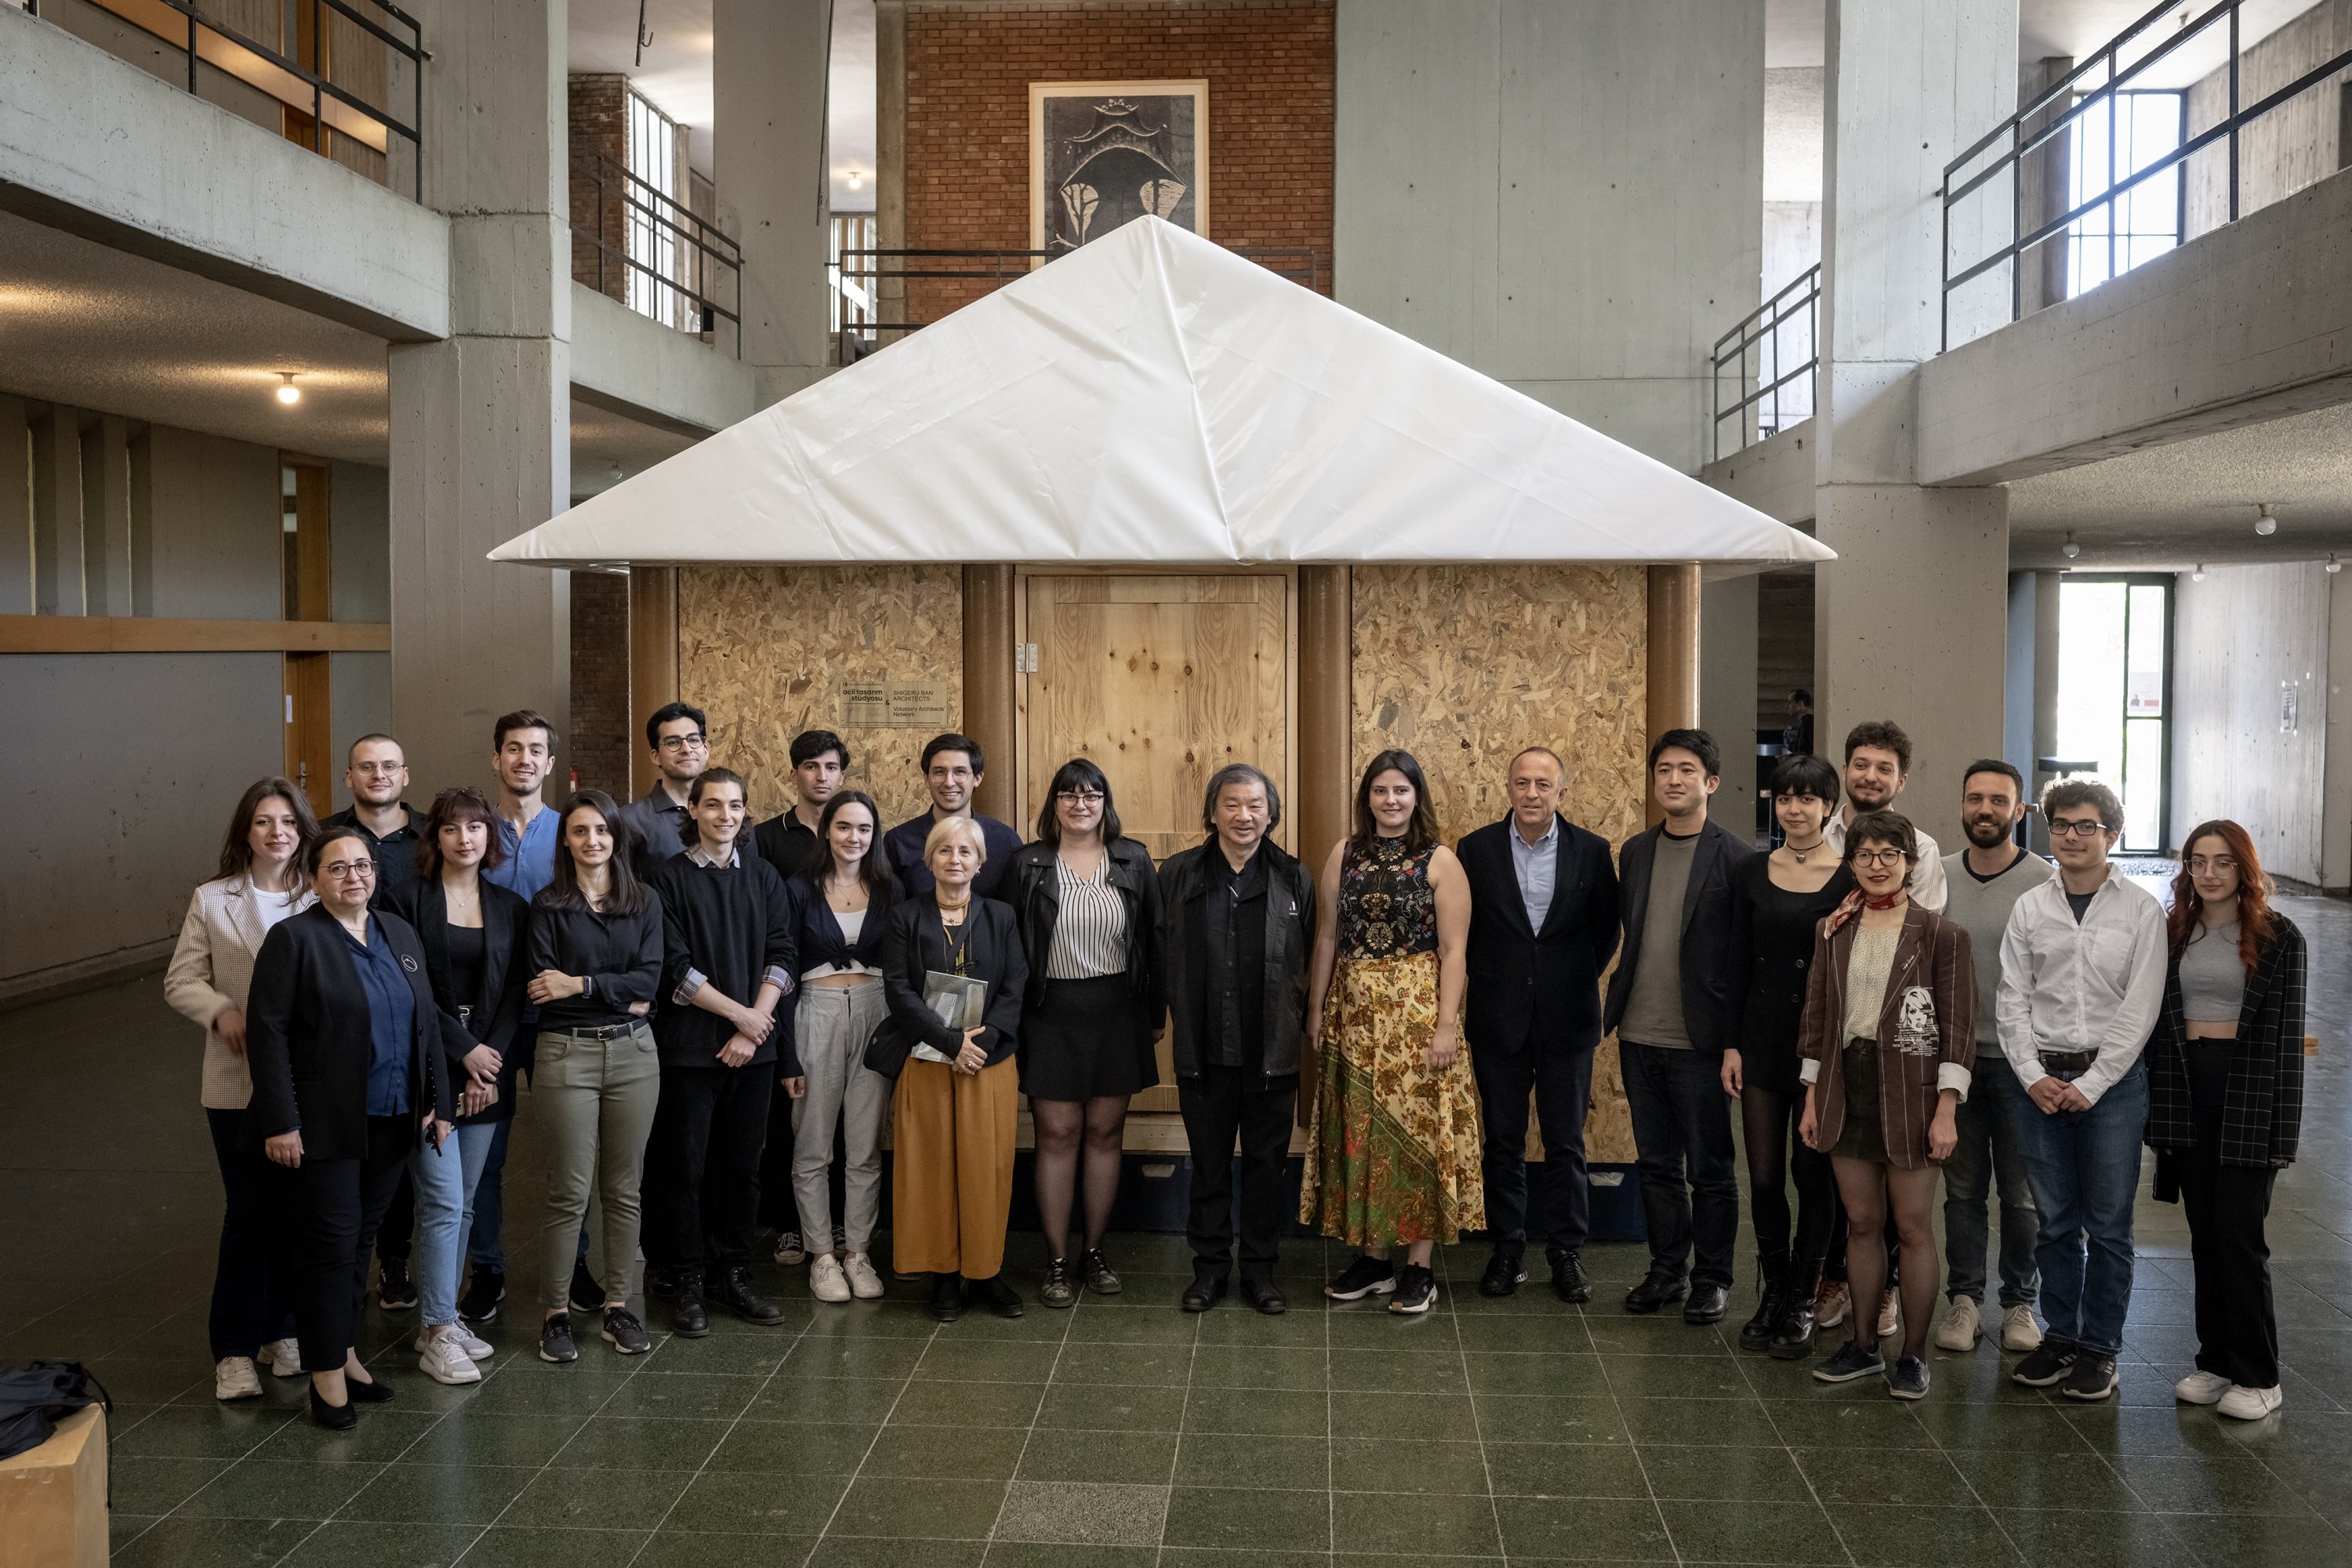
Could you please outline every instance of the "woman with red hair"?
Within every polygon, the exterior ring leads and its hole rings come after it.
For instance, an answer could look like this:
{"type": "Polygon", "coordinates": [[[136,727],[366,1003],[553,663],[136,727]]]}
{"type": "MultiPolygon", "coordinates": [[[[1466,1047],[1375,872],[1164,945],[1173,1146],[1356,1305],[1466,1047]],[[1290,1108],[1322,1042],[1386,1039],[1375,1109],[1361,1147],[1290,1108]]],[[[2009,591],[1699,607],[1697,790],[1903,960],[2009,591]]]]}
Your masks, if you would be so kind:
{"type": "Polygon", "coordinates": [[[2201,824],[2189,834],[2168,920],[2169,958],[2163,1006],[2149,1047],[2151,1104],[2147,1141],[2157,1152],[2156,1196],[2183,1202],[2191,1234],[2199,1349],[2195,1372],[2176,1384],[2176,1397],[2240,1419],[2257,1419],[2281,1407],[2276,1329],[2263,1227],[2277,1172],[2295,1155],[2301,1115],[2306,946],[2298,929],[2269,904],[2270,886],[2249,835],[2232,820],[2201,824]]]}

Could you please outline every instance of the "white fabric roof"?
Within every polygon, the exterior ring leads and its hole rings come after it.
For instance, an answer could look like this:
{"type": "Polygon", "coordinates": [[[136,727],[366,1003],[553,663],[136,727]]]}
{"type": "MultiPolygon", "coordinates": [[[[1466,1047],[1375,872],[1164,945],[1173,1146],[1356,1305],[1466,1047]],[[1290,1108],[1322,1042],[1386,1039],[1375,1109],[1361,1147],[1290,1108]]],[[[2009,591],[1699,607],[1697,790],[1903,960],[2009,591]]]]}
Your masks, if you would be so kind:
{"type": "Polygon", "coordinates": [[[1552,562],[1780,563],[1832,559],[1821,543],[1415,342],[1170,224],[1147,216],[1061,258],[499,547],[491,559],[565,566],[623,562],[973,562],[1128,563],[1552,562]]]}

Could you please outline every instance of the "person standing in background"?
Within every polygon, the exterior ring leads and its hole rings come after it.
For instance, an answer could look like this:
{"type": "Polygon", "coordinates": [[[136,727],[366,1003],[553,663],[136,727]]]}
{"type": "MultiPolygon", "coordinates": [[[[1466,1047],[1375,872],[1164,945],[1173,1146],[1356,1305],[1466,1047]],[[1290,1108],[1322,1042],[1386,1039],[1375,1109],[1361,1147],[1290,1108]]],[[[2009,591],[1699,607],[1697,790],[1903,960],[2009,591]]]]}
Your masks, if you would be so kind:
{"type": "Polygon", "coordinates": [[[1788,700],[1789,721],[1782,732],[1783,756],[1812,755],[1814,748],[1814,719],[1811,692],[1802,688],[1790,691],[1788,700]]]}
{"type": "Polygon", "coordinates": [[[353,741],[348,750],[344,783],[352,796],[352,806],[321,821],[322,829],[354,828],[364,837],[377,863],[377,898],[383,898],[412,882],[417,878],[416,853],[421,824],[402,796],[410,780],[403,749],[391,736],[372,732],[353,741]]]}
{"type": "Polygon", "coordinates": [[[930,833],[938,823],[953,818],[970,819],[980,827],[985,850],[971,892],[973,898],[996,900],[1022,841],[1008,825],[973,811],[973,798],[984,777],[985,757],[979,743],[968,736],[951,732],[933,737],[921,752],[922,777],[932,802],[932,809],[891,829],[884,841],[902,898],[916,898],[929,892],[931,874],[925,858],[930,833]]]}
{"type": "Polygon", "coordinates": [[[848,746],[829,730],[809,730],[793,736],[789,751],[796,798],[793,806],[758,825],[752,835],[759,854],[789,879],[814,868],[816,850],[822,837],[818,826],[824,806],[844,785],[852,760],[848,746]]]}
{"type": "Polygon", "coordinates": [[[645,723],[647,743],[656,772],[656,781],[643,796],[621,807],[624,820],[634,837],[635,868],[640,879],[649,879],[656,867],[684,852],[693,840],[688,798],[692,784],[709,765],[709,751],[704,710],[678,700],[657,709],[645,723]]]}

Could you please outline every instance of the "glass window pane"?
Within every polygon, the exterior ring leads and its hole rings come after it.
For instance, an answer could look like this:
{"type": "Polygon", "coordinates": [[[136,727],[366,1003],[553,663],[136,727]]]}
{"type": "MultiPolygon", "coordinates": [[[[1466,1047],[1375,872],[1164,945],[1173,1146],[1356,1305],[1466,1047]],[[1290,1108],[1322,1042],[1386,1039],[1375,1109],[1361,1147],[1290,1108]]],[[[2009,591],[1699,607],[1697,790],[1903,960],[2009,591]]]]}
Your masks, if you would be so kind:
{"type": "Polygon", "coordinates": [[[2164,677],[2168,637],[2167,591],[2159,584],[2135,584],[2129,592],[2129,643],[2126,660],[2126,716],[2133,719],[2163,717],[2164,677]]]}
{"type": "Polygon", "coordinates": [[[2062,760],[2094,762],[2093,775],[2120,791],[2123,784],[2124,753],[2126,584],[2114,582],[2064,582],[2061,588],[2057,748],[2062,760]]]}
{"type": "Polygon", "coordinates": [[[2121,791],[2125,811],[2125,829],[2120,847],[2129,851],[2153,852],[2162,849],[2163,832],[2160,813],[2163,791],[2163,720],[2134,719],[2126,721],[2126,757],[2121,791]]]}

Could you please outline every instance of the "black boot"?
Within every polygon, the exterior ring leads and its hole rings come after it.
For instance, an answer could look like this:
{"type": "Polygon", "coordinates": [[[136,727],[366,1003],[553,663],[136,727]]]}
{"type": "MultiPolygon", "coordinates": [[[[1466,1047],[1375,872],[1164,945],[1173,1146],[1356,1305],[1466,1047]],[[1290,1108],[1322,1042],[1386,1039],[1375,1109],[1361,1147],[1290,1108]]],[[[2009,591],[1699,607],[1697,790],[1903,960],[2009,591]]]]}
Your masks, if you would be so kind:
{"type": "Polygon", "coordinates": [[[783,1315],[780,1308],[757,1293],[753,1288],[748,1266],[736,1265],[722,1270],[719,1296],[720,1302],[743,1321],[766,1326],[780,1323],[783,1315]]]}
{"type": "Polygon", "coordinates": [[[1774,1330],[1786,1310],[1791,1256],[1786,1250],[1759,1255],[1759,1301],[1754,1315],[1740,1328],[1739,1343],[1743,1350],[1762,1351],[1768,1348],[1774,1330]]]}
{"type": "Polygon", "coordinates": [[[709,1331],[704,1298],[703,1274],[699,1268],[680,1268],[674,1271],[676,1293],[672,1309],[674,1331],[682,1338],[696,1339],[706,1336],[709,1331]]]}
{"type": "Polygon", "coordinates": [[[1791,1261],[1787,1278],[1783,1307],[1766,1348],[1774,1359],[1795,1360],[1807,1358],[1813,1350],[1816,1333],[1812,1309],[1823,1269],[1822,1259],[1791,1261]]]}

